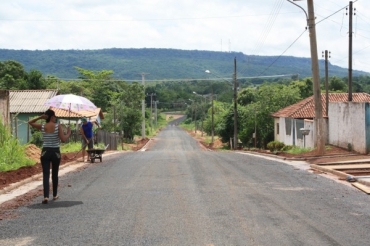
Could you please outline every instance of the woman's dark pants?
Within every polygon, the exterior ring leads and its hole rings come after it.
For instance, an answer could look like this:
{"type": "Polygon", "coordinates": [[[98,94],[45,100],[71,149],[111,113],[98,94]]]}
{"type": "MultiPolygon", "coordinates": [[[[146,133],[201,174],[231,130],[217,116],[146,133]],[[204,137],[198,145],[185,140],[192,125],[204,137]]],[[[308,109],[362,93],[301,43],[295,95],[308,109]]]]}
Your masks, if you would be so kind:
{"type": "Polygon", "coordinates": [[[50,162],[52,165],[52,174],[53,196],[57,196],[58,181],[58,177],[59,167],[61,159],[61,156],[59,148],[43,148],[42,150],[41,157],[41,161],[43,172],[43,179],[44,197],[49,197],[49,192],[50,166],[50,162]]]}

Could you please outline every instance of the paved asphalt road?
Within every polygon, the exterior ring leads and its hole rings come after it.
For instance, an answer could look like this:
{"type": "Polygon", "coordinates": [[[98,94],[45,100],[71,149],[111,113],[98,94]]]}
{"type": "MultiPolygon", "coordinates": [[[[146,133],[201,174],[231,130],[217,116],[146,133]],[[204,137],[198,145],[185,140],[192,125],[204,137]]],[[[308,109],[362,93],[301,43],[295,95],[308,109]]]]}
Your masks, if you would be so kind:
{"type": "Polygon", "coordinates": [[[17,209],[18,217],[0,222],[0,245],[255,245],[370,245],[370,197],[354,188],[281,162],[239,153],[225,152],[213,152],[201,149],[196,141],[178,127],[169,125],[156,137],[148,150],[144,152],[130,152],[106,157],[102,163],[92,164],[85,170],[68,174],[60,178],[60,200],[44,205],[40,203],[41,197],[36,198],[31,205],[17,209]]]}

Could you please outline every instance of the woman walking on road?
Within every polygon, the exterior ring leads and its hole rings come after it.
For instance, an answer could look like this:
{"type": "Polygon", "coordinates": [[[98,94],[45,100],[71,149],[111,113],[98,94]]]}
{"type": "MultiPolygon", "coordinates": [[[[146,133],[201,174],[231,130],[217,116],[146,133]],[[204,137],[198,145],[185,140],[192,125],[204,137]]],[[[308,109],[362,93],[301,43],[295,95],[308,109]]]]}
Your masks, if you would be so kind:
{"type": "Polygon", "coordinates": [[[57,119],[54,110],[48,109],[44,114],[40,116],[29,121],[28,124],[34,128],[41,130],[43,137],[43,144],[40,161],[41,161],[43,172],[43,178],[44,198],[42,202],[43,204],[47,204],[49,199],[49,193],[50,167],[50,162],[52,165],[52,174],[53,196],[53,201],[59,198],[57,191],[58,185],[58,177],[59,167],[61,159],[60,146],[60,141],[64,142],[67,141],[71,134],[71,130],[68,126],[67,131],[64,135],[61,125],[57,123],[57,119]],[[35,123],[42,118],[47,122],[42,124],[35,123]]]}

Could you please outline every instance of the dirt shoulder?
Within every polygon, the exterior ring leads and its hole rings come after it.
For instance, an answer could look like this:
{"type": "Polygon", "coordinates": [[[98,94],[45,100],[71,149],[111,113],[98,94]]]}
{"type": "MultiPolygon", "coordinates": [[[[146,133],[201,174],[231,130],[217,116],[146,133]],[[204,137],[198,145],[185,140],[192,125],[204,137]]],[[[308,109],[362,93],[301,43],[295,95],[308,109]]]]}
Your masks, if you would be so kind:
{"type": "MultiPolygon", "coordinates": [[[[28,157],[36,162],[36,164],[32,166],[23,167],[19,168],[21,169],[4,172],[0,172],[0,190],[2,190],[10,185],[21,181],[31,177],[38,174],[42,174],[42,167],[40,161],[41,149],[34,145],[29,145],[25,150],[28,157]]],[[[72,152],[70,153],[63,153],[60,165],[60,169],[61,169],[68,164],[72,162],[82,162],[82,152],[72,152]]],[[[131,151],[136,151],[141,149],[149,140],[148,138],[144,139],[139,139],[136,143],[130,144],[125,144],[130,147],[131,151]]],[[[115,152],[107,150],[105,153],[115,152]]],[[[86,162],[86,156],[85,159],[86,162]]]]}
{"type": "MultiPolygon", "coordinates": [[[[346,149],[331,145],[328,145],[325,151],[324,155],[318,155],[316,150],[304,153],[298,154],[291,154],[283,152],[273,153],[268,150],[248,149],[241,149],[237,151],[249,152],[255,154],[265,155],[276,158],[280,159],[296,161],[304,161],[310,164],[316,164],[332,162],[360,161],[366,159],[370,159],[370,156],[368,155],[357,153],[346,149]]],[[[216,151],[223,147],[224,144],[220,141],[216,139],[213,145],[205,142],[205,137],[201,136],[201,132],[187,131],[192,136],[201,144],[205,147],[212,150],[216,151]]]]}

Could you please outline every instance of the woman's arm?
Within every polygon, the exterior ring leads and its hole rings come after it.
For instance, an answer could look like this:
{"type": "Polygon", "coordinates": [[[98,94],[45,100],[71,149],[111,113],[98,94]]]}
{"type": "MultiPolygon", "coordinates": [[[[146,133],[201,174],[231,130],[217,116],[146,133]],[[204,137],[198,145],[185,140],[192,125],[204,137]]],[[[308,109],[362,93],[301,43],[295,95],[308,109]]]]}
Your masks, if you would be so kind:
{"type": "Polygon", "coordinates": [[[28,120],[28,124],[32,127],[37,128],[35,129],[41,130],[41,126],[43,125],[36,123],[36,122],[41,119],[46,119],[47,117],[47,115],[44,115],[44,114],[40,116],[33,119],[29,121],[28,120]]]}
{"type": "Polygon", "coordinates": [[[71,131],[70,127],[67,127],[67,132],[68,133],[64,134],[61,124],[59,124],[58,127],[58,135],[60,139],[62,142],[66,142],[70,136],[71,135],[71,131]]]}

